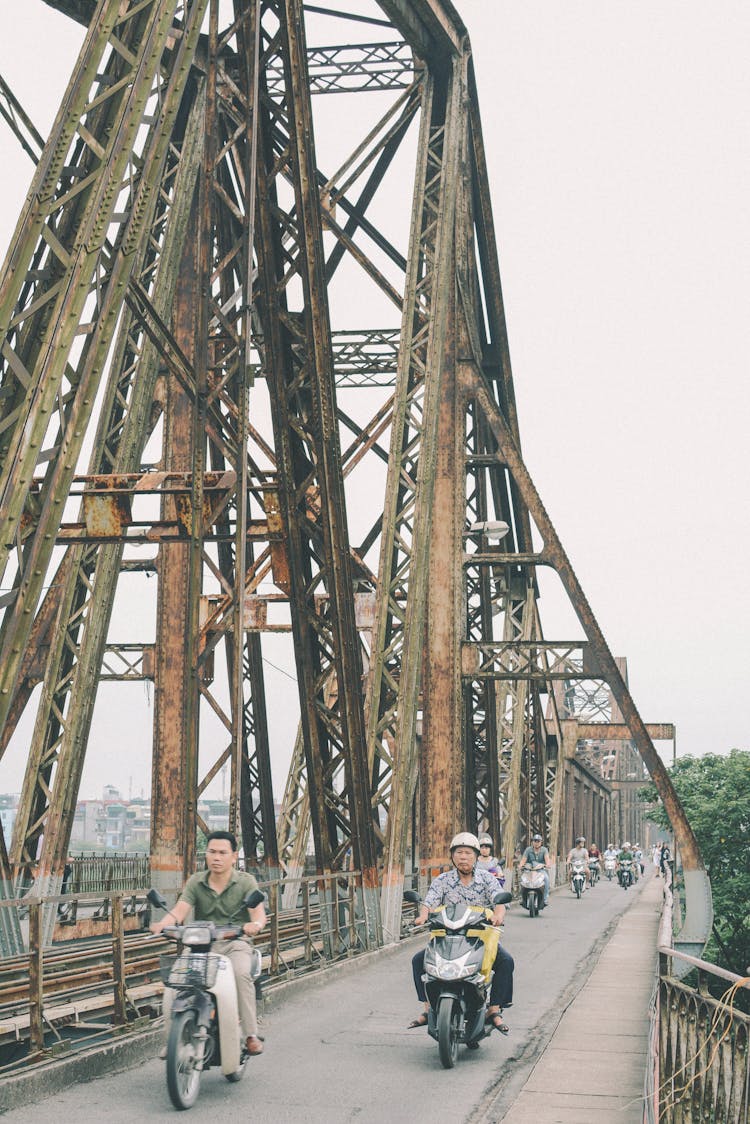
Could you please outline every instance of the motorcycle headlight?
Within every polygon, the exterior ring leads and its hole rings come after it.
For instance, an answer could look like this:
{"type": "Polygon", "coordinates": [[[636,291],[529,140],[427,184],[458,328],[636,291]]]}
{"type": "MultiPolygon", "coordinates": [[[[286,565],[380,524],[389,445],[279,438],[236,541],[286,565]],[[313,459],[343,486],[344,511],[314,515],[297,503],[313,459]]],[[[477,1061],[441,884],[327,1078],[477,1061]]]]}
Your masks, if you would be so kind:
{"type": "Polygon", "coordinates": [[[462,959],[458,961],[453,961],[439,958],[434,962],[425,962],[426,973],[430,976],[444,980],[450,980],[467,979],[477,975],[478,967],[476,963],[462,959]]]}
{"type": "Polygon", "coordinates": [[[182,944],[190,946],[210,944],[210,938],[207,934],[205,927],[189,926],[184,929],[180,939],[182,944]]]}

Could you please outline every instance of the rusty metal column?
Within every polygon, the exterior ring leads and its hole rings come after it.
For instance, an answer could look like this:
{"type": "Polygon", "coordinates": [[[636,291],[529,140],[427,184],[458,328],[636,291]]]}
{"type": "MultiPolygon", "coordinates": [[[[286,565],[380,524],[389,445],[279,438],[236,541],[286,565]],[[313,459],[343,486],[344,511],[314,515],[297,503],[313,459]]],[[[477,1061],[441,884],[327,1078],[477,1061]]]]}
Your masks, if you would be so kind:
{"type": "MultiPolygon", "coordinates": [[[[195,867],[195,762],[188,759],[197,752],[190,721],[191,708],[185,706],[191,692],[191,639],[189,635],[190,615],[188,601],[190,546],[185,542],[160,546],[158,562],[158,593],[154,680],[154,743],[152,777],[151,861],[153,885],[163,893],[174,896],[195,867]]],[[[168,377],[166,398],[164,446],[166,470],[189,471],[193,468],[193,402],[175,377],[168,377]]],[[[200,303],[197,239],[185,239],[173,313],[173,335],[190,362],[195,358],[196,310],[200,303]]],[[[162,517],[175,517],[174,500],[168,497],[163,502],[162,517]]],[[[196,229],[198,222],[197,190],[189,228],[196,229]]]]}
{"type": "MultiPolygon", "coordinates": [[[[455,292],[448,299],[438,423],[426,614],[420,776],[421,829],[420,844],[420,873],[447,862],[450,838],[460,829],[474,830],[475,824],[465,824],[465,768],[463,747],[460,630],[465,616],[462,605],[462,563],[461,534],[465,509],[464,466],[464,401],[457,393],[455,371],[456,309],[455,292]]],[[[443,284],[453,281],[453,270],[443,284]]]]}

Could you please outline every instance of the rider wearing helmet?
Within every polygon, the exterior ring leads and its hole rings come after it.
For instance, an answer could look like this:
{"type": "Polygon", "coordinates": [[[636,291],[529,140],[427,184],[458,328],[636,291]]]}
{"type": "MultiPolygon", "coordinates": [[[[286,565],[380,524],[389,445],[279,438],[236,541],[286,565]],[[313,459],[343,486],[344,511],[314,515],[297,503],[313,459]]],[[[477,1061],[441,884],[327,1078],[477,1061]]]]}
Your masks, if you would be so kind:
{"type": "Polygon", "coordinates": [[[622,862],[624,861],[633,863],[635,861],[635,857],[634,853],[631,849],[631,845],[629,841],[625,841],[618,855],[617,871],[618,880],[622,886],[622,862]]]}
{"type": "Polygon", "coordinates": [[[586,880],[590,885],[591,875],[589,868],[589,853],[586,847],[586,841],[583,835],[577,837],[575,845],[569,852],[566,861],[566,865],[569,869],[573,862],[583,862],[586,880]]]}
{"type": "Polygon", "coordinates": [[[503,887],[505,884],[505,879],[500,860],[492,854],[493,842],[492,836],[487,833],[481,833],[478,838],[480,850],[480,856],[478,860],[477,865],[487,870],[496,877],[503,887]]]}
{"type": "Polygon", "coordinates": [[[543,864],[545,882],[542,908],[549,906],[550,882],[549,871],[552,866],[548,848],[543,845],[543,837],[538,831],[533,836],[531,845],[526,848],[519,863],[519,873],[529,863],[532,867],[543,864]]]}
{"type": "MultiPolygon", "coordinates": [[[[493,904],[493,897],[503,890],[496,877],[479,865],[480,845],[476,835],[469,832],[459,832],[451,841],[450,852],[453,869],[440,874],[434,879],[414,920],[415,927],[427,921],[429,911],[448,903],[463,903],[473,906],[483,906],[492,910],[492,925],[501,926],[505,915],[505,906],[493,904]]],[[[512,1005],[514,960],[502,945],[498,945],[486,1019],[502,1033],[507,1034],[509,1029],[502,1018],[503,1009],[512,1005]]],[[[423,1012],[409,1024],[410,1028],[427,1025],[428,1004],[423,980],[424,970],[424,949],[413,957],[412,963],[414,983],[418,996],[425,1006],[423,1012]]]]}

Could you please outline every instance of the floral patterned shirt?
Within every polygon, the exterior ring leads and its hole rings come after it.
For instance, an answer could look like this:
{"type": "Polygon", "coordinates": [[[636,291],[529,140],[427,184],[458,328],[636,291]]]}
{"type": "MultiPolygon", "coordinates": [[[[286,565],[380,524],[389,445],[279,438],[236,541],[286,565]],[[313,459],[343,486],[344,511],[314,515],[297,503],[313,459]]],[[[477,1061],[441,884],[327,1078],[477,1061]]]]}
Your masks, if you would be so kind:
{"type": "Polygon", "coordinates": [[[482,906],[493,909],[492,897],[496,894],[502,892],[502,887],[497,878],[481,867],[476,866],[473,872],[472,881],[467,885],[463,884],[456,869],[442,873],[434,879],[424,898],[424,903],[430,910],[434,910],[445,904],[459,904],[463,903],[474,906],[482,906]]]}

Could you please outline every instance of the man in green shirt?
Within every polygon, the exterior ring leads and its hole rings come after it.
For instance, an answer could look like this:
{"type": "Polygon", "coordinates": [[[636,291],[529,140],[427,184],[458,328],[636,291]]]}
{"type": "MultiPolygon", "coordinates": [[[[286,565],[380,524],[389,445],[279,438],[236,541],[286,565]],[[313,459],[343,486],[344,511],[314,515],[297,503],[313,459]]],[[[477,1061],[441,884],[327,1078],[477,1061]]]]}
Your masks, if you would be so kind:
{"type": "Polygon", "coordinates": [[[192,909],[196,920],[211,920],[218,926],[242,927],[243,938],[215,941],[212,950],[228,957],[233,967],[237,989],[240,1020],[247,1051],[251,1056],[263,1053],[263,1044],[258,1035],[255,988],[251,975],[251,945],[247,939],[258,935],[267,924],[264,904],[250,909],[244,904],[244,898],[259,887],[252,874],[236,870],[237,844],[235,837],[228,831],[214,831],[207,836],[206,869],[189,878],[177,903],[163,918],[150,926],[152,932],[159,933],[165,926],[183,923],[192,909]]]}

